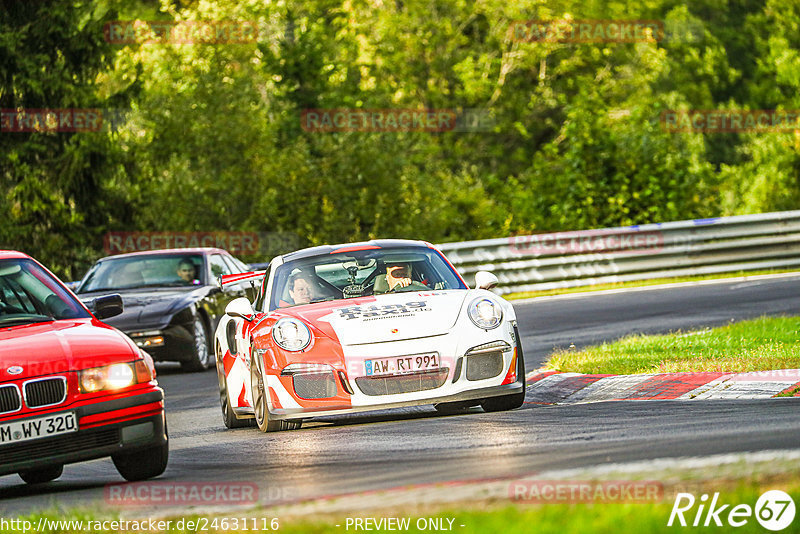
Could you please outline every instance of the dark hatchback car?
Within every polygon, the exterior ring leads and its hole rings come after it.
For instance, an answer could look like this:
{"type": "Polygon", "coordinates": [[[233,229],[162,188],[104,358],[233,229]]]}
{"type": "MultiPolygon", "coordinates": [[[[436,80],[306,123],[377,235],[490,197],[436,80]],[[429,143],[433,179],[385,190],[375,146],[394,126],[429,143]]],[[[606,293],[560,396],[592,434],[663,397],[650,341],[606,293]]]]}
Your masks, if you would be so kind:
{"type": "Polygon", "coordinates": [[[76,293],[89,308],[95,296],[113,292],[122,295],[124,313],[105,321],[128,334],[137,345],[149,353],[157,361],[178,361],[185,371],[199,371],[209,368],[215,361],[210,345],[211,336],[224,313],[226,304],[232,299],[255,294],[255,289],[247,282],[222,289],[219,283],[219,276],[247,272],[247,266],[222,249],[212,248],[172,249],[124,254],[102,258],[95,263],[78,285],[76,293]]]}

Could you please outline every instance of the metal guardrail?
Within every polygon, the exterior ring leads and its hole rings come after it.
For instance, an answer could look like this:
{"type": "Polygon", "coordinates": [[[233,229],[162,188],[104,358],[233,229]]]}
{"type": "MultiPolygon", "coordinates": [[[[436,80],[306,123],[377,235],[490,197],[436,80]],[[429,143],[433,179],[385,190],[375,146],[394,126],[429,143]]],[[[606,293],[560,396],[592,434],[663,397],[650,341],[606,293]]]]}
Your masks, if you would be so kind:
{"type": "Polygon", "coordinates": [[[488,270],[496,275],[501,283],[495,291],[500,294],[516,292],[555,289],[658,278],[702,275],[750,270],[800,268],[800,210],[762,214],[702,219],[583,231],[561,232],[436,245],[470,283],[478,270],[488,270]]]}

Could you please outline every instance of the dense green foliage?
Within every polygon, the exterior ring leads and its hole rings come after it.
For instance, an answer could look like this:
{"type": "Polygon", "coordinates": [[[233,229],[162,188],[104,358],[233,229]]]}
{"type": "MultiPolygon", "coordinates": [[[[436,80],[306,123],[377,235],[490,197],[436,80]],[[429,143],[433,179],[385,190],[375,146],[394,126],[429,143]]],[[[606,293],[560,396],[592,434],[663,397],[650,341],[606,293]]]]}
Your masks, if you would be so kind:
{"type": "Polygon", "coordinates": [[[790,0],[695,1],[649,0],[644,2],[451,0],[307,0],[300,2],[180,0],[82,0],[2,1],[0,6],[0,108],[110,108],[132,110],[121,130],[89,133],[3,132],[0,136],[0,246],[28,251],[65,276],[77,276],[90,258],[101,254],[102,236],[108,230],[175,231],[249,230],[297,235],[299,245],[383,237],[420,238],[435,242],[497,237],[520,233],[612,226],[796,208],[800,196],[800,137],[795,133],[670,133],[661,128],[660,115],[664,109],[800,109],[800,4],[790,0]],[[300,128],[302,110],[315,109],[484,109],[494,117],[488,132],[314,132],[300,128]],[[257,44],[109,44],[102,35],[105,21],[138,19],[258,21],[260,30],[257,44]],[[508,31],[514,20],[548,20],[566,17],[580,19],[664,20],[668,38],[634,43],[520,42],[508,31]]]}

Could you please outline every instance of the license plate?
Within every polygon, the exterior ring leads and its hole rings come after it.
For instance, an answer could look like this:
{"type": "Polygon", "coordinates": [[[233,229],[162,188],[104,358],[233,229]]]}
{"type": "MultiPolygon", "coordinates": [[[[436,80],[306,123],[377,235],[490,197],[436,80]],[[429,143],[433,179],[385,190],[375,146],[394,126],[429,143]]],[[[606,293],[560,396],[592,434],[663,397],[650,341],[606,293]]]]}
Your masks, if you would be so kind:
{"type": "Polygon", "coordinates": [[[16,443],[46,437],[74,432],[78,430],[77,420],[74,412],[64,412],[39,417],[20,420],[0,424],[0,444],[16,443]]]}
{"type": "Polygon", "coordinates": [[[407,356],[377,359],[365,360],[365,376],[396,374],[400,374],[428,370],[434,370],[440,368],[440,361],[438,353],[430,353],[407,356]]]}

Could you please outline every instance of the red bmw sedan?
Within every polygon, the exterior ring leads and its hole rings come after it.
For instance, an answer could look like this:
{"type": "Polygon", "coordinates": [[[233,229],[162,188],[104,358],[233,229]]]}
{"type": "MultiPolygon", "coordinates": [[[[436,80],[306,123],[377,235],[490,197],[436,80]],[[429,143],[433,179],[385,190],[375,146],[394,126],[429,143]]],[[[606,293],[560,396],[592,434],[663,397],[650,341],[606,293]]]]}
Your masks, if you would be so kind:
{"type": "Polygon", "coordinates": [[[110,456],[119,473],[128,481],[143,480],[160,475],[167,468],[168,442],[164,410],[164,392],[158,387],[152,359],[125,335],[99,320],[122,313],[122,301],[119,295],[100,296],[94,299],[94,315],[51,273],[35,260],[20,252],[0,250],[0,476],[16,473],[28,484],[48,482],[60,477],[66,464],[110,456]]]}

